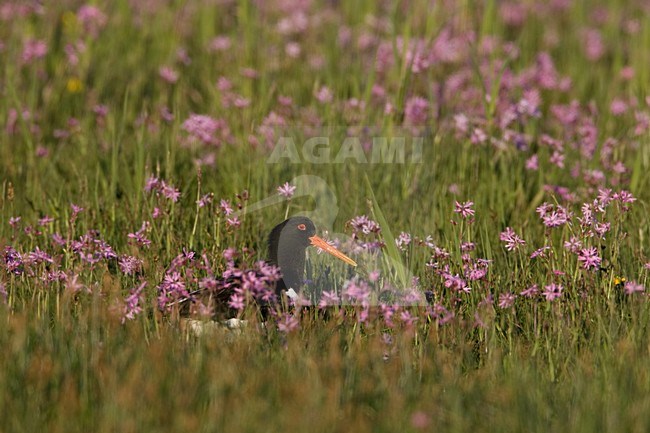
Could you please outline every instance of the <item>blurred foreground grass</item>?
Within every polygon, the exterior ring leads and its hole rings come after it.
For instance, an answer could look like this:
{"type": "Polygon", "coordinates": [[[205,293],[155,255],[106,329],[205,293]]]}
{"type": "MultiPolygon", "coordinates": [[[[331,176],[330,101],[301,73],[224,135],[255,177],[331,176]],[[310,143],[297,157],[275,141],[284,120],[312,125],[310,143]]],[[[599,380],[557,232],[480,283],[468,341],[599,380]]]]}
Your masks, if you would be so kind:
{"type": "Polygon", "coordinates": [[[469,329],[433,329],[416,336],[398,332],[388,346],[377,328],[363,332],[329,323],[313,323],[284,341],[247,332],[233,340],[220,337],[188,340],[174,327],[164,326],[153,336],[142,326],[123,326],[98,312],[52,320],[35,318],[27,312],[8,316],[0,337],[2,374],[0,380],[3,431],[32,431],[45,428],[49,431],[287,431],[417,431],[422,424],[427,430],[480,431],[645,431],[649,404],[646,360],[649,354],[648,335],[635,327],[593,337],[579,345],[554,340],[535,348],[515,337],[507,348],[495,336],[478,345],[469,329]]]}

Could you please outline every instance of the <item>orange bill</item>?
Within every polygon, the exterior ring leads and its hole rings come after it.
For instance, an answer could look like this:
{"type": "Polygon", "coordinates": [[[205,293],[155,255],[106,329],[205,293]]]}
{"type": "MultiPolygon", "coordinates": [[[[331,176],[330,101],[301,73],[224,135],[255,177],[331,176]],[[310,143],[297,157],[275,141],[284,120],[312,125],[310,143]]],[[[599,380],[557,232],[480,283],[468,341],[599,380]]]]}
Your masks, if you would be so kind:
{"type": "Polygon", "coordinates": [[[318,236],[314,235],[315,236],[310,237],[311,245],[319,248],[333,256],[353,266],[357,266],[357,263],[337,249],[318,236]]]}

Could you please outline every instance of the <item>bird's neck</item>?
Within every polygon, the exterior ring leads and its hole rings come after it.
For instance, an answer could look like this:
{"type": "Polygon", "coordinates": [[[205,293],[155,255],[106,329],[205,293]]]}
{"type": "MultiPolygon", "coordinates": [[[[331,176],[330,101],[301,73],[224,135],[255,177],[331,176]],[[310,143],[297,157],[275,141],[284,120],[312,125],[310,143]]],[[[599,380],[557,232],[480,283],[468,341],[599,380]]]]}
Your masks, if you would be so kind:
{"type": "Polygon", "coordinates": [[[304,278],[305,258],[305,251],[303,250],[299,252],[295,251],[291,254],[285,254],[287,255],[280,254],[278,258],[279,262],[278,264],[281,270],[286,288],[288,289],[292,288],[297,291],[302,287],[304,278]]]}
{"type": "Polygon", "coordinates": [[[304,249],[300,251],[290,250],[276,252],[275,256],[276,257],[271,256],[271,262],[275,258],[275,264],[280,267],[285,288],[286,289],[292,288],[297,291],[302,287],[304,280],[305,256],[305,251],[304,249]]]}

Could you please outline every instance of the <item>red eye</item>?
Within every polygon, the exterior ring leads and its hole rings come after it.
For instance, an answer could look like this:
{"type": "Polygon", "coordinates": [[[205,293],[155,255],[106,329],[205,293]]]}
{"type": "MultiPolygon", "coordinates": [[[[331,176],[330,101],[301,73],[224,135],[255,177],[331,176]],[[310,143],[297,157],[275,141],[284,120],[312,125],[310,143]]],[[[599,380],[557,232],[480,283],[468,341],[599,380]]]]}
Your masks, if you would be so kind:
{"type": "Polygon", "coordinates": [[[304,224],[299,224],[297,227],[299,230],[304,231],[306,230],[306,225],[304,224]]]}

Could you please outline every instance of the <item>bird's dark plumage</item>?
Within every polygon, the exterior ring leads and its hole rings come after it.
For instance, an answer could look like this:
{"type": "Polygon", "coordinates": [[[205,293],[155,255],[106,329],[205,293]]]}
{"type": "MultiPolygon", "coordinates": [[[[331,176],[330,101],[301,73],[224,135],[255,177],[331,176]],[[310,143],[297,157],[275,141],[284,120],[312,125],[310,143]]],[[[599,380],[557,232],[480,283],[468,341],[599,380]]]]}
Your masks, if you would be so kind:
{"type": "MultiPolygon", "coordinates": [[[[315,246],[356,267],[356,263],[322,239],[316,236],[316,229],[314,224],[309,218],[302,216],[297,216],[288,219],[274,227],[268,236],[268,248],[267,263],[279,267],[282,277],[275,282],[275,294],[279,300],[282,292],[291,289],[298,292],[303,284],[307,246],[315,246]]],[[[228,302],[242,281],[241,276],[237,279],[232,277],[220,280],[215,287],[197,290],[191,294],[193,298],[197,295],[204,298],[204,304],[213,306],[217,313],[228,309],[228,302]]],[[[267,278],[258,270],[251,270],[260,278],[267,278]]]]}
{"type": "Polygon", "coordinates": [[[268,242],[268,262],[279,267],[283,276],[278,282],[276,288],[276,293],[280,294],[282,290],[287,290],[292,287],[296,292],[301,288],[303,284],[305,264],[306,248],[311,244],[310,238],[315,235],[316,229],[312,221],[306,217],[298,216],[286,220],[275,227],[269,235],[268,242]]]}

